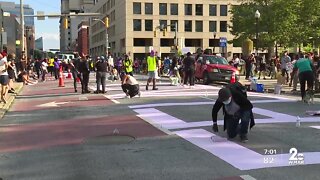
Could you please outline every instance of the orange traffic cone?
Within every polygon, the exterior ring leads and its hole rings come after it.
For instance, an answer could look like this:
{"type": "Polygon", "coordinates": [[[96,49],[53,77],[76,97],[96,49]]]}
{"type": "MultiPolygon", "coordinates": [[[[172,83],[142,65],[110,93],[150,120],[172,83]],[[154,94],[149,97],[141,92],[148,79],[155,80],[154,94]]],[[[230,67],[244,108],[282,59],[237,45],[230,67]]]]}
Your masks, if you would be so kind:
{"type": "Polygon", "coordinates": [[[64,79],[62,70],[62,66],[60,66],[59,77],[59,87],[65,87],[64,83],[64,79]]]}
{"type": "Polygon", "coordinates": [[[69,79],[72,79],[72,75],[70,69],[68,69],[68,76],[65,78],[69,79]]]}

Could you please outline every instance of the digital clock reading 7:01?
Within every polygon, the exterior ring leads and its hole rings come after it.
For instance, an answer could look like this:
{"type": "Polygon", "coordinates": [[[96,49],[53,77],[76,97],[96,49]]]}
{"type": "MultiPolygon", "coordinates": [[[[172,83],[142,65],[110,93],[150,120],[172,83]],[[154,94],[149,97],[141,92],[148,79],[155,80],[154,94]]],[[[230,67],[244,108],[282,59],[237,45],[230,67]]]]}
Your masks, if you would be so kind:
{"type": "Polygon", "coordinates": [[[268,164],[270,164],[275,163],[276,159],[275,155],[277,155],[277,149],[271,148],[269,149],[264,149],[263,163],[268,164]]]}

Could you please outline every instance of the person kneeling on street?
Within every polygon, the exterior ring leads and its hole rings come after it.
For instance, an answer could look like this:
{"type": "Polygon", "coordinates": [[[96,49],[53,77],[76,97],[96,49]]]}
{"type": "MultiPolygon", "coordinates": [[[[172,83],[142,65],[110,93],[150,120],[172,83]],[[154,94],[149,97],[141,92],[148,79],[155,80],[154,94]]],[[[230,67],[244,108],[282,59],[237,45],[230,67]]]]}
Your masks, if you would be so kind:
{"type": "Polygon", "coordinates": [[[212,112],[213,128],[212,126],[214,132],[218,132],[217,119],[217,115],[222,106],[223,107],[224,121],[224,129],[225,131],[227,128],[228,140],[236,137],[239,132],[241,142],[245,142],[248,141],[247,135],[248,131],[249,123],[251,128],[255,125],[252,110],[253,106],[251,102],[247,98],[244,88],[241,84],[237,82],[237,83],[229,85],[226,87],[219,90],[218,96],[219,96],[217,100],[213,106],[212,112]],[[238,127],[240,119],[241,119],[240,127],[238,127]]]}
{"type": "Polygon", "coordinates": [[[122,82],[122,86],[121,86],[123,91],[126,95],[126,97],[131,98],[137,95],[140,97],[140,93],[138,81],[132,76],[130,75],[122,74],[121,76],[122,82]]]}

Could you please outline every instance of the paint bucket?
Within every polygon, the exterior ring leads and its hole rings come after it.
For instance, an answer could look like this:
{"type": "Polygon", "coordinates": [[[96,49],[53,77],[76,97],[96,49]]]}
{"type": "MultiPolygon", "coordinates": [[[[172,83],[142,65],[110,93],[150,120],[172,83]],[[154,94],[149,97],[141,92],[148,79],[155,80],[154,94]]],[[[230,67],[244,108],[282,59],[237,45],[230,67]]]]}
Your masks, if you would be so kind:
{"type": "Polygon", "coordinates": [[[256,91],[257,92],[263,93],[264,91],[264,84],[257,84],[256,91]]]}

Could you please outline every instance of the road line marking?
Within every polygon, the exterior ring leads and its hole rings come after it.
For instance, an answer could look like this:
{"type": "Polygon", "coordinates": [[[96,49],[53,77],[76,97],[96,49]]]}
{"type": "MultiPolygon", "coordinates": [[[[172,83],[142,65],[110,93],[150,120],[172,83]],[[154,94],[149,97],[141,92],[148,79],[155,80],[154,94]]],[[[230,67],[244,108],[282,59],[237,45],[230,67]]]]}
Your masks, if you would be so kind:
{"type": "MultiPolygon", "coordinates": [[[[136,108],[145,108],[158,107],[175,106],[184,106],[201,105],[212,105],[216,102],[212,101],[208,102],[209,101],[203,101],[201,102],[195,102],[177,103],[155,103],[151,104],[135,105],[130,106],[128,107],[133,109],[136,108]]],[[[253,103],[268,103],[285,102],[295,102],[291,100],[258,100],[256,101],[250,101],[253,103]]],[[[215,99],[211,99],[209,100],[213,100],[215,99]]],[[[263,112],[262,109],[261,112],[263,112]]],[[[257,107],[256,109],[258,109],[257,107]]]]}
{"type": "Polygon", "coordinates": [[[320,129],[320,126],[310,126],[311,128],[320,129]]]}
{"type": "Polygon", "coordinates": [[[172,129],[179,126],[187,124],[187,123],[179,119],[162,112],[156,109],[152,108],[149,108],[145,109],[135,109],[134,111],[139,114],[139,117],[143,119],[147,119],[149,123],[153,124],[157,127],[159,127],[167,129],[172,129]]]}
{"type": "Polygon", "coordinates": [[[120,104],[120,102],[112,98],[107,95],[105,95],[103,96],[110,100],[116,104],[120,104]]]}
{"type": "MultiPolygon", "coordinates": [[[[209,132],[203,129],[194,129],[190,130],[174,131],[177,135],[195,145],[201,148],[218,157],[238,169],[243,170],[248,170],[265,168],[278,167],[285,167],[289,166],[289,159],[292,155],[288,153],[288,154],[267,155],[268,158],[273,157],[275,162],[271,163],[264,163],[264,159],[266,156],[258,153],[236,143],[231,141],[226,140],[226,139],[209,132]],[[216,141],[212,141],[212,138],[216,139],[216,141]]],[[[311,164],[320,164],[320,152],[299,152],[304,154],[304,165],[311,164]]]]}
{"type": "Polygon", "coordinates": [[[249,175],[244,175],[240,176],[243,180],[256,180],[256,179],[249,175]]]}

